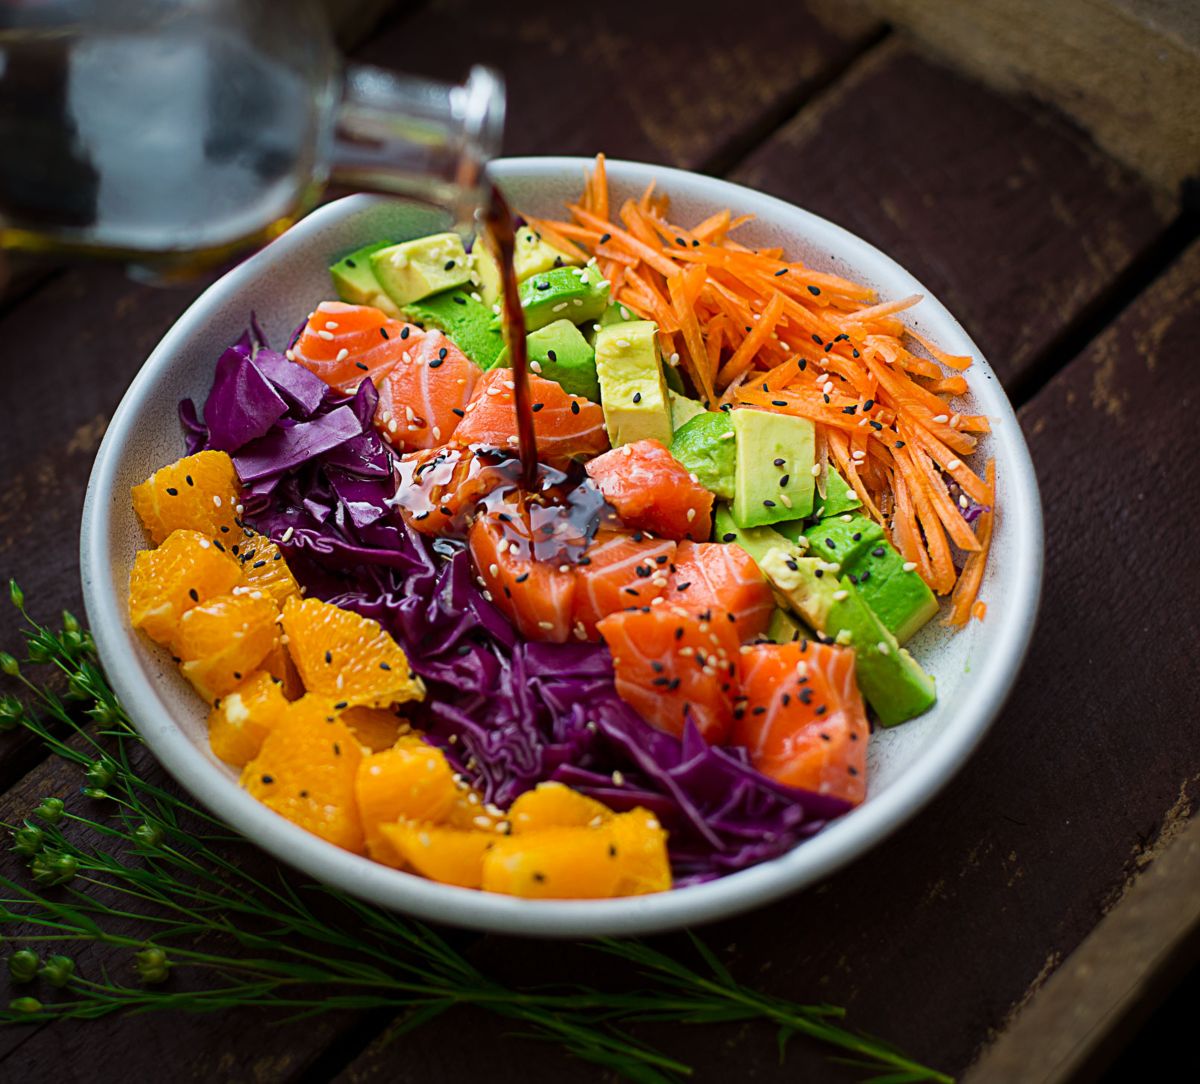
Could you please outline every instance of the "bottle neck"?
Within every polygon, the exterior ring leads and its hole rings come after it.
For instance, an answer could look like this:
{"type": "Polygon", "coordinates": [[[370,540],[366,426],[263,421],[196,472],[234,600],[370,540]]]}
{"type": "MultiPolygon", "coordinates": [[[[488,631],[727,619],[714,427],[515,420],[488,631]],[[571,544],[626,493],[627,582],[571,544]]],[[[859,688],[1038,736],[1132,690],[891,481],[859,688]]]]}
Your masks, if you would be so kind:
{"type": "Polygon", "coordinates": [[[332,181],[347,187],[414,198],[447,208],[460,227],[470,223],[480,202],[483,169],[499,150],[504,120],[504,88],[500,77],[488,68],[474,66],[463,84],[457,85],[406,76],[370,66],[353,66],[347,69],[329,157],[332,181]]]}

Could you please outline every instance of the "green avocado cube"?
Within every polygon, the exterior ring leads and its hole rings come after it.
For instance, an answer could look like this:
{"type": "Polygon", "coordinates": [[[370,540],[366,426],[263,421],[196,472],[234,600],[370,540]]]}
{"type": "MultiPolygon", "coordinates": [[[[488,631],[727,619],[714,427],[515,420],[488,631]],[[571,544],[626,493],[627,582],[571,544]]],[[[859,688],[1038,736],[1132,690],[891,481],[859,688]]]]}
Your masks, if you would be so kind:
{"type": "Polygon", "coordinates": [[[850,570],[862,555],[886,541],[882,528],[872,520],[861,515],[847,513],[827,518],[808,528],[804,532],[809,541],[810,552],[838,565],[842,571],[850,570]]]}
{"type": "Polygon", "coordinates": [[[380,249],[369,256],[371,267],[382,288],[395,304],[401,308],[436,293],[470,282],[471,266],[461,238],[456,233],[448,232],[416,239],[380,249]]]}
{"type": "Polygon", "coordinates": [[[733,518],[743,527],[766,525],[806,516],[811,512],[813,495],[814,428],[809,420],[788,415],[741,407],[731,413],[736,440],[735,496],[732,507],[733,518]]]}
{"type": "Polygon", "coordinates": [[[668,387],[668,396],[669,400],[672,426],[676,432],[693,418],[706,412],[706,408],[699,402],[673,390],[668,387]]]}
{"type": "Polygon", "coordinates": [[[787,610],[776,607],[771,616],[766,635],[767,639],[776,644],[792,643],[811,639],[811,635],[808,629],[787,610]]]}
{"type": "Polygon", "coordinates": [[[770,549],[759,564],[776,589],[812,628],[840,644],[855,649],[857,682],[864,696],[884,726],[892,726],[923,713],[936,701],[934,682],[897,641],[863,599],[857,586],[846,576],[838,578],[836,568],[819,557],[795,557],[783,546],[770,549]]]}
{"type": "Polygon", "coordinates": [[[645,439],[656,439],[669,448],[673,435],[666,387],[658,352],[656,323],[650,321],[633,321],[605,326],[597,333],[595,344],[595,360],[608,436],[613,448],[645,439]]]}
{"type": "Polygon", "coordinates": [[[562,267],[536,274],[520,283],[519,291],[527,333],[560,319],[566,319],[575,324],[596,320],[609,304],[609,284],[595,268],[562,267]]]}
{"type": "Polygon", "coordinates": [[[339,299],[349,304],[366,305],[378,308],[394,319],[400,315],[399,309],[381,287],[371,267],[370,258],[374,253],[391,245],[390,241],[379,241],[360,248],[330,266],[329,271],[339,299]]]}
{"type": "MultiPolygon", "coordinates": [[[[527,355],[531,371],[544,378],[556,381],[569,393],[599,403],[601,396],[594,351],[577,327],[568,320],[559,320],[527,335],[527,355]]],[[[509,367],[511,363],[507,347],[497,357],[493,367],[509,367]]]]}
{"type": "Polygon", "coordinates": [[[886,540],[859,554],[854,561],[843,566],[846,576],[857,585],[860,594],[885,627],[903,644],[931,619],[939,610],[937,598],[916,570],[906,566],[905,558],[886,540]]]}
{"type": "Polygon", "coordinates": [[[503,335],[494,325],[493,316],[490,309],[465,289],[454,288],[406,305],[402,313],[410,321],[424,328],[441,331],[458,346],[467,357],[482,368],[489,368],[504,348],[503,335]]]}
{"type": "Polygon", "coordinates": [[[671,453],[696,479],[700,484],[724,500],[733,500],[735,491],[734,483],[736,455],[734,428],[730,415],[720,411],[712,412],[706,411],[693,418],[675,433],[670,446],[671,453]]]}
{"type": "Polygon", "coordinates": [[[783,547],[791,556],[803,556],[803,548],[789,542],[776,530],[769,526],[746,528],[740,527],[735,521],[727,504],[719,503],[716,507],[714,518],[713,539],[718,542],[739,544],[759,565],[770,550],[783,547]]]}
{"type": "Polygon", "coordinates": [[[826,496],[822,497],[814,490],[812,516],[819,518],[836,515],[855,510],[861,506],[861,502],[856,493],[835,468],[828,466],[826,473],[826,496]]]}
{"type": "Polygon", "coordinates": [[[582,265],[583,261],[578,256],[557,248],[542,238],[540,234],[529,227],[522,227],[516,231],[513,264],[518,281],[557,268],[574,265],[582,265]]]}

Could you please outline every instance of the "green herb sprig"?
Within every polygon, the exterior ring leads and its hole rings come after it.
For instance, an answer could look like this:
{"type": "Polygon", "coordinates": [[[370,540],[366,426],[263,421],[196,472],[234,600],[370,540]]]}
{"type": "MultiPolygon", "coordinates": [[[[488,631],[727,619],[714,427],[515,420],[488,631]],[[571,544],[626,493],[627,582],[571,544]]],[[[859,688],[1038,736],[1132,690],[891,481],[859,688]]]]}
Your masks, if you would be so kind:
{"type": "Polygon", "coordinates": [[[628,1030],[636,1022],[696,1024],[758,1020],[775,1027],[780,1057],[796,1034],[824,1043],[878,1084],[952,1080],[906,1057],[886,1043],[841,1026],[844,1011],[831,1005],[793,1003],[743,987],[699,938],[689,935],[699,963],[692,966],[642,941],[599,939],[584,946],[629,964],[631,989],[610,992],[567,981],[555,986],[513,987],[490,977],[430,927],[365,903],[326,885],[297,884],[272,865],[260,877],[234,855],[249,844],[205,810],[149,779],[151,760],[99,667],[91,637],[69,613],[55,631],[30,619],[21,590],[11,582],[10,597],[25,619],[25,661],[0,651],[0,671],[24,687],[24,696],[0,696],[0,730],[25,729],[79,771],[95,812],[77,813],[59,797],[45,797],[24,822],[6,825],[14,850],[27,864],[31,884],[0,874],[0,928],[13,950],[6,962],[13,988],[40,981],[39,996],[18,991],[0,1012],[0,1023],[100,1018],[115,1012],[216,1011],[254,1006],[301,1018],[342,1009],[390,1009],[399,1015],[389,1035],[400,1036],[459,1006],[476,1006],[512,1022],[519,1033],[557,1045],[576,1057],[645,1084],[662,1084],[690,1076],[691,1067],[643,1042],[628,1030]],[[93,945],[128,953],[127,975],[92,974],[74,958],[93,945]],[[60,675],[50,683],[29,677],[27,666],[48,667],[60,675]]]}

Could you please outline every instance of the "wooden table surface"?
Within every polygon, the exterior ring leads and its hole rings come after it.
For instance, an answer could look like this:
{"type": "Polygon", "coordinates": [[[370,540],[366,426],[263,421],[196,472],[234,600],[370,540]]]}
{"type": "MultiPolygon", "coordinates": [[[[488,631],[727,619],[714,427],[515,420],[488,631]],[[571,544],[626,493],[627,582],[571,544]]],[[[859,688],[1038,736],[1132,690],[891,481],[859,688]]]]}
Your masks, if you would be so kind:
{"type": "MultiPolygon", "coordinates": [[[[1194,705],[1200,700],[1200,562],[1194,557],[1196,409],[1200,385],[1200,232],[1186,208],[1119,167],[1047,107],[998,95],[924,58],[917,47],[863,15],[827,24],[798,4],[772,6],[770,18],[731,18],[729,5],[695,2],[681,21],[671,6],[616,1],[569,12],[552,0],[517,5],[441,0],[394,10],[356,49],[358,59],[446,77],[473,60],[498,66],[510,83],[509,153],[596,152],[721,174],[828,216],[890,253],[939,295],[977,340],[1014,400],[1037,467],[1045,509],[1047,563],[1041,617],[1028,660],[1010,702],[974,759],[927,809],[877,849],[814,889],[706,931],[707,939],[742,980],[787,997],[844,1004],[854,1025],[896,1040],[911,1054],[958,1074],[1089,933],[1191,812],[1200,769],[1194,705]]],[[[124,389],[158,339],[206,283],[159,290],[132,284],[118,268],[93,266],[58,272],[0,310],[4,381],[0,457],[0,575],[17,577],[38,614],[81,609],[77,553],[80,508],[93,455],[124,389]]],[[[203,1080],[405,1082],[485,1078],[494,1083],[605,1079],[549,1048],[508,1036],[495,1020],[452,1014],[389,1046],[380,1041],[389,1019],[347,1014],[294,1025],[247,1012],[225,1016],[136,1018],[15,1028],[0,1034],[0,1080],[203,1080]]],[[[698,1067],[696,1080],[853,1080],[798,1041],[781,1068],[772,1039],[761,1027],[655,1031],[653,1039],[698,1067]]],[[[11,820],[67,784],[61,767],[19,736],[0,740],[0,819],[11,820]]],[[[506,976],[585,976],[594,959],[564,946],[488,936],[472,942],[471,957],[506,976]]],[[[0,646],[17,643],[12,611],[0,608],[0,646]]]]}

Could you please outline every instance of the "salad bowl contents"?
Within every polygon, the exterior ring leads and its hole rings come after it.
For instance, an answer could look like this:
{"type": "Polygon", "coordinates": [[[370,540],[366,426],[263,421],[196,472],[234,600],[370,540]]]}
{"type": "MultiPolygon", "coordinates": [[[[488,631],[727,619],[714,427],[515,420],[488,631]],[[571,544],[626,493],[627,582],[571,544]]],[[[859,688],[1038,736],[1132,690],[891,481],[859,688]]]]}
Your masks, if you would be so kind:
{"type": "MultiPolygon", "coordinates": [[[[261,310],[178,404],[185,454],[133,476],[132,508],[145,535],[125,578],[126,623],[177,665],[203,707],[209,750],[254,800],[291,825],[252,815],[261,834],[310,833],[325,869],[357,868],[360,886],[388,884],[399,904],[434,914],[442,892],[466,889],[542,902],[518,906],[640,908],[642,917],[598,928],[653,928],[689,917],[686,910],[647,917],[660,900],[712,894],[711,915],[792,886],[794,876],[735,903],[716,894],[811,852],[829,869],[828,839],[890,797],[875,797],[876,745],[938,716],[937,650],[1000,623],[1007,665],[948,757],[960,761],[995,709],[1023,649],[1039,584],[1035,554],[1021,622],[987,613],[993,536],[1004,525],[1006,461],[1015,463],[1018,499],[1041,540],[1024,451],[996,456],[991,411],[972,398],[970,355],[905,319],[922,297],[889,294],[778,243],[742,243],[748,218],[717,204],[685,219],[653,182],[636,189],[600,156],[564,210],[520,202],[511,265],[524,328],[504,316],[504,270],[488,243],[445,233],[355,235],[328,249],[328,290],[303,297],[308,315],[275,350],[256,321],[287,322],[261,310]],[[402,894],[421,877],[435,892],[402,894]]],[[[487,925],[470,905],[457,917],[487,925]]]]}

